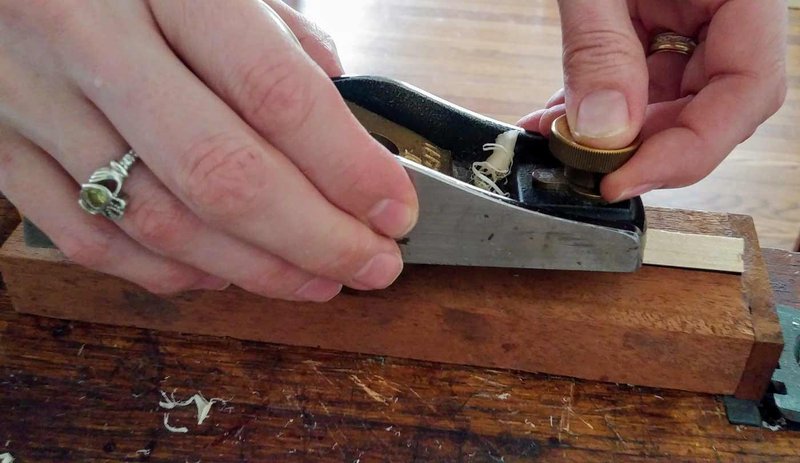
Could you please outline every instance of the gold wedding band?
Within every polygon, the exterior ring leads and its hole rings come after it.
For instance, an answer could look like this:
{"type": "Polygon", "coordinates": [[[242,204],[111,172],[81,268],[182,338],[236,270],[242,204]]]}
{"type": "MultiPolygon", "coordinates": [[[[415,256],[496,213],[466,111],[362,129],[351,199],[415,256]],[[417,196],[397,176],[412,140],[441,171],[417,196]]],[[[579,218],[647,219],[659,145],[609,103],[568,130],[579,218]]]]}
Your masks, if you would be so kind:
{"type": "Polygon", "coordinates": [[[691,56],[698,44],[691,38],[677,34],[673,32],[665,32],[655,36],[651,42],[649,49],[649,54],[653,54],[665,52],[673,52],[691,56]]]}

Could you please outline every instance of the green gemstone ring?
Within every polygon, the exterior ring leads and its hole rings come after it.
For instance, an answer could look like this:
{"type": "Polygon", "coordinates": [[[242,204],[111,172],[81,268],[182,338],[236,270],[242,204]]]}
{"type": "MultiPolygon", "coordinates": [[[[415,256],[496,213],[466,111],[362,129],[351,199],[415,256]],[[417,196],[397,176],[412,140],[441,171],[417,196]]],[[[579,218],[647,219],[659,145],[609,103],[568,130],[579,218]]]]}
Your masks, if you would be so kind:
{"type": "Polygon", "coordinates": [[[131,149],[118,161],[111,161],[108,167],[103,167],[95,171],[90,177],[87,183],[83,184],[80,191],[79,204],[85,211],[93,215],[101,215],[112,220],[121,220],[128,202],[121,192],[124,180],[129,174],[129,170],[139,157],[131,149]]]}

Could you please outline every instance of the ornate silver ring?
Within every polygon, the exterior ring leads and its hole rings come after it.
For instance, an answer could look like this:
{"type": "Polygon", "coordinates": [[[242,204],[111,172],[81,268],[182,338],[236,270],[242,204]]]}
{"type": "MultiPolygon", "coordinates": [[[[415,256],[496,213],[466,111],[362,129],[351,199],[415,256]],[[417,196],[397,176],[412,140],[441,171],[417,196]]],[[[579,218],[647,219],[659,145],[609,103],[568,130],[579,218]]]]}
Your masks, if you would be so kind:
{"type": "Polygon", "coordinates": [[[101,215],[112,220],[120,220],[123,216],[127,205],[127,201],[121,190],[125,179],[129,174],[129,170],[134,164],[138,158],[137,154],[131,149],[118,161],[111,161],[109,166],[98,169],[91,175],[87,183],[83,184],[80,191],[79,204],[85,211],[93,215],[101,215]]]}

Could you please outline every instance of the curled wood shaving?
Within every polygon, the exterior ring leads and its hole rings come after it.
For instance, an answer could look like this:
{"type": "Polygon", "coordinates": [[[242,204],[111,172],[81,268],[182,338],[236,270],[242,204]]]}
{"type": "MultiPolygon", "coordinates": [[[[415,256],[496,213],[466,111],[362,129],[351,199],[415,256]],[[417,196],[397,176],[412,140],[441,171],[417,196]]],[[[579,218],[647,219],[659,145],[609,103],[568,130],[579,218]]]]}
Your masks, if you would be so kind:
{"type": "Polygon", "coordinates": [[[510,130],[499,135],[494,143],[487,143],[483,145],[483,151],[493,151],[486,161],[472,163],[472,183],[479,188],[498,194],[507,196],[497,184],[501,180],[507,177],[511,171],[516,143],[520,132],[517,130],[510,130]]]}
{"type": "Polygon", "coordinates": [[[772,425],[764,421],[762,421],[762,427],[774,432],[782,429],[782,426],[778,424],[772,425]]]}
{"type": "Polygon", "coordinates": [[[169,413],[165,413],[164,416],[163,422],[165,429],[166,429],[171,432],[176,433],[186,433],[188,432],[188,428],[184,427],[174,427],[170,425],[168,421],[169,419],[169,413]]]}
{"type": "Polygon", "coordinates": [[[7,453],[0,454],[0,463],[14,463],[15,459],[10,453],[6,452],[7,453]]]}
{"type": "MultiPolygon", "coordinates": [[[[216,403],[226,403],[226,401],[220,398],[213,398],[208,400],[200,393],[195,394],[189,398],[181,401],[175,399],[174,392],[168,396],[164,391],[160,391],[163,400],[159,401],[159,406],[164,409],[169,410],[188,406],[194,403],[197,410],[197,424],[201,425],[209,415],[212,407],[216,403]]],[[[188,429],[184,427],[176,428],[169,425],[168,420],[169,413],[165,413],[164,418],[164,424],[166,429],[172,432],[188,432],[188,429]]]]}

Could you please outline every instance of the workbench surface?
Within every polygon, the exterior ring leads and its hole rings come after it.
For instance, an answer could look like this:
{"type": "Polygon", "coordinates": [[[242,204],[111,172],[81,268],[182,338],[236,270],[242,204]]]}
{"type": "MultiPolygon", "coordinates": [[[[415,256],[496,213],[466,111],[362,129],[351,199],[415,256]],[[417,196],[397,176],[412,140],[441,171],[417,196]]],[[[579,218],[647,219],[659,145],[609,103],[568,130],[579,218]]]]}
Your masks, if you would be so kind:
{"type": "MultiPolygon", "coordinates": [[[[332,352],[207,337],[159,333],[18,315],[13,312],[4,290],[0,289],[0,454],[11,451],[18,463],[39,462],[360,462],[386,461],[499,462],[544,461],[605,462],[617,461],[800,462],[800,432],[728,425],[721,400],[714,396],[582,381],[565,378],[332,352]],[[182,399],[200,391],[206,398],[223,397],[228,403],[214,405],[207,420],[197,427],[193,409],[172,410],[169,423],[189,428],[187,434],[171,433],[164,428],[160,390],[182,399]]],[[[473,109],[511,122],[545,100],[560,82],[560,48],[555,2],[544,0],[401,0],[355,1],[352,7],[337,9],[330,0],[300,0],[293,2],[334,34],[348,72],[383,74],[405,80],[473,109]]],[[[670,196],[658,192],[651,204],[745,212],[754,215],[763,241],[774,246],[788,246],[795,235],[798,213],[796,164],[797,78],[793,79],[786,108],[705,182],[670,196]]],[[[800,307],[800,253],[765,251],[778,303],[800,307]]],[[[5,237],[17,222],[9,204],[0,199],[0,237],[5,237]]],[[[800,12],[793,12],[791,49],[796,51],[800,12]]],[[[790,73],[797,77],[797,53],[790,60],[790,73]]]]}
{"type": "MultiPolygon", "coordinates": [[[[800,461],[800,432],[729,425],[720,399],[713,396],[575,380],[566,378],[280,346],[220,338],[165,333],[55,320],[14,313],[3,287],[0,294],[0,454],[9,451],[21,462],[306,462],[438,461],[451,462],[575,461],[580,462],[638,461],[765,461],[800,461]],[[188,433],[173,433],[164,428],[161,390],[182,400],[196,393],[227,400],[213,405],[208,419],[198,427],[193,408],[172,410],[169,421],[172,426],[187,426],[188,433]]],[[[766,257],[778,303],[800,308],[800,254],[767,249],[766,257]]],[[[0,199],[0,237],[4,238],[18,222],[9,204],[0,199]]]]}

